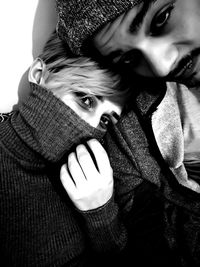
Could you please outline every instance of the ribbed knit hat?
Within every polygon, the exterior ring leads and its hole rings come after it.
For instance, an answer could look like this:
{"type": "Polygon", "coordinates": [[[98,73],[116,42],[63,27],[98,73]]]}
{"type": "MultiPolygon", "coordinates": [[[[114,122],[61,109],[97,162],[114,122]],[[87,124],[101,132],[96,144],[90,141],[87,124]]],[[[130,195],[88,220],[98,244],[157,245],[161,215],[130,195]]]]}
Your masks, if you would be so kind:
{"type": "Polygon", "coordinates": [[[56,29],[59,36],[62,40],[66,42],[73,53],[77,55],[82,55],[82,46],[84,42],[88,37],[92,36],[95,32],[109,21],[113,20],[126,11],[130,10],[130,9],[144,0],[56,0],[57,9],[58,13],[58,21],[56,29]]]}

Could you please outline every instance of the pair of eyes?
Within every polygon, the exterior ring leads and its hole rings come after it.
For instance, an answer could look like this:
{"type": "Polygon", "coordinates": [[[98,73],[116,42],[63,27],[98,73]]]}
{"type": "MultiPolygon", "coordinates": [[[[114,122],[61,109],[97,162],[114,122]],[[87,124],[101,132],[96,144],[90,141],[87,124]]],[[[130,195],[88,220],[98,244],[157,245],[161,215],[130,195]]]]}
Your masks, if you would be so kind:
{"type": "MultiPolygon", "coordinates": [[[[88,95],[83,93],[77,92],[74,93],[74,94],[76,98],[76,101],[81,108],[82,109],[87,112],[93,112],[97,107],[99,104],[98,97],[93,95],[88,95]]],[[[100,119],[99,125],[102,129],[106,130],[109,126],[111,123],[115,123],[118,121],[113,119],[112,119],[111,115],[107,114],[103,114],[100,119]]]]}

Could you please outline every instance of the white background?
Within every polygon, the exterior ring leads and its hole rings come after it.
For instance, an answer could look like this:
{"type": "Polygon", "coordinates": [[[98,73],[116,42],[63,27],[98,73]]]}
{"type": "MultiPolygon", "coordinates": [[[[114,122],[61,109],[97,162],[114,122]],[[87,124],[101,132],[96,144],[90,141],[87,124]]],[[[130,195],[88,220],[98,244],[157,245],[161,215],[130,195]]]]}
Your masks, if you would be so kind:
{"type": "Polygon", "coordinates": [[[56,19],[55,0],[5,0],[0,2],[0,28],[1,26],[0,35],[0,88],[0,112],[8,112],[15,108],[17,103],[27,95],[27,75],[28,69],[34,59],[40,53],[45,41],[47,40],[51,32],[55,29],[56,19]]]}

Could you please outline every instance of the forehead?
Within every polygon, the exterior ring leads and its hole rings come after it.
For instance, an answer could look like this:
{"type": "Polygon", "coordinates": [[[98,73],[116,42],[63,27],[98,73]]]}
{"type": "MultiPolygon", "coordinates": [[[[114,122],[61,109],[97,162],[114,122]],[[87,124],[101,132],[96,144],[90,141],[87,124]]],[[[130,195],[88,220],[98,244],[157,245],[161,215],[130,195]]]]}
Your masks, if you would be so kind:
{"type": "MultiPolygon", "coordinates": [[[[94,35],[94,42],[98,49],[99,48],[98,46],[102,47],[108,43],[109,39],[113,39],[114,34],[122,31],[126,31],[128,26],[129,27],[130,27],[132,31],[139,28],[141,25],[145,17],[148,13],[148,11],[152,11],[157,2],[162,3],[166,3],[166,0],[141,0],[143,1],[139,1],[139,4],[138,4],[129,10],[128,12],[124,13],[118,17],[113,21],[111,21],[107,24],[94,35]]],[[[174,1],[176,0],[172,0],[170,1],[174,1]]]]}
{"type": "MultiPolygon", "coordinates": [[[[170,5],[175,4],[180,11],[179,13],[185,12],[184,9],[185,3],[188,3],[188,0],[142,0],[139,4],[135,6],[131,9],[106,25],[100,31],[95,34],[93,41],[95,46],[100,52],[104,57],[113,53],[112,57],[117,55],[121,53],[121,51],[126,51],[130,49],[134,41],[141,36],[142,37],[144,31],[144,34],[148,33],[153,18],[166,7],[170,5]]],[[[173,15],[174,21],[178,14],[176,11],[176,15],[173,15]]],[[[198,0],[191,0],[190,4],[196,1],[200,1],[198,0]]]]}

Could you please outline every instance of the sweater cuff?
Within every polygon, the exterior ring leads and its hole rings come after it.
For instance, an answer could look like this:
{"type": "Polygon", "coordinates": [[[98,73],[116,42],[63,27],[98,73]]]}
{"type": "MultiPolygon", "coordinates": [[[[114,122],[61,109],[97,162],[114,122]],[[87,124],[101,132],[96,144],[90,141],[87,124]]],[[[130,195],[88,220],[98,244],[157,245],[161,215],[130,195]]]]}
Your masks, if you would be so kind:
{"type": "Polygon", "coordinates": [[[112,197],[102,206],[98,208],[92,210],[86,211],[79,211],[82,215],[88,226],[95,227],[95,228],[101,226],[110,224],[117,215],[118,213],[118,208],[115,202],[114,201],[114,197],[112,194],[112,197]]]}
{"type": "Polygon", "coordinates": [[[102,206],[96,209],[84,212],[80,212],[83,217],[86,234],[89,238],[89,242],[90,242],[92,247],[95,251],[106,252],[112,251],[113,252],[117,252],[122,250],[126,243],[126,231],[123,225],[120,220],[119,215],[119,210],[117,205],[114,201],[114,195],[108,202],[102,206]]]}

